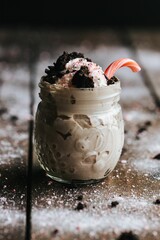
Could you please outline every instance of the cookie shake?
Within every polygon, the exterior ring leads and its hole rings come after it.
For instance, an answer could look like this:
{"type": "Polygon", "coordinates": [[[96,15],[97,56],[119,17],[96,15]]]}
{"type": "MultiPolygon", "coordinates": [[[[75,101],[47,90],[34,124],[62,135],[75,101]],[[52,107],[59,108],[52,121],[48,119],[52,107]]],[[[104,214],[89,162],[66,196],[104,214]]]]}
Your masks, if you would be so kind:
{"type": "Polygon", "coordinates": [[[41,99],[37,109],[35,123],[35,130],[34,134],[36,151],[39,162],[42,167],[51,178],[59,182],[74,184],[85,184],[97,182],[105,178],[115,167],[120,157],[124,141],[124,125],[121,108],[119,104],[121,89],[120,80],[113,74],[121,67],[126,66],[137,72],[141,69],[138,64],[131,59],[119,59],[110,64],[105,71],[98,65],[81,53],[74,52],[70,53],[64,52],[53,65],[48,67],[45,71],[46,75],[42,76],[39,84],[40,90],[39,95],[41,99]]]}

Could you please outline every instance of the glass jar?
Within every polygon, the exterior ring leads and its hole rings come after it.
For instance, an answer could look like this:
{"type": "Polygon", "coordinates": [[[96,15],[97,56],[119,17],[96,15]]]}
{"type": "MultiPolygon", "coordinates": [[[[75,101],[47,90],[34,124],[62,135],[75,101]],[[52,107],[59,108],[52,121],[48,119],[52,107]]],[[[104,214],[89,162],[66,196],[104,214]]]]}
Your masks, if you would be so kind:
{"type": "Polygon", "coordinates": [[[46,172],[48,176],[57,181],[70,184],[85,184],[97,182],[104,179],[115,167],[120,157],[124,141],[124,125],[122,115],[121,107],[118,102],[119,102],[121,89],[119,81],[111,85],[104,87],[89,89],[64,88],[41,81],[39,85],[40,89],[40,97],[42,101],[39,103],[36,114],[35,123],[35,130],[34,134],[35,142],[35,147],[39,162],[42,167],[46,172]]]}

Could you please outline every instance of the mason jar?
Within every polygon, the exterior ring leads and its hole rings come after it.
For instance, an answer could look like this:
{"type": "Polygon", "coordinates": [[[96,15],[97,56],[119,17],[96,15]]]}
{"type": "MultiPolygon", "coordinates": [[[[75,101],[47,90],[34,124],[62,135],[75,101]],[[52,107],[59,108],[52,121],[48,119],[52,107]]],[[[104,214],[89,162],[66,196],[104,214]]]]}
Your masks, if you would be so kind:
{"type": "Polygon", "coordinates": [[[46,172],[47,175],[53,179],[59,182],[71,184],[85,184],[94,183],[102,180],[108,176],[115,167],[120,157],[124,141],[124,125],[121,107],[119,103],[121,89],[119,81],[105,87],[94,88],[90,89],[66,88],[50,84],[42,80],[39,85],[40,91],[39,95],[41,99],[36,111],[34,136],[35,148],[39,163],[46,172]]]}

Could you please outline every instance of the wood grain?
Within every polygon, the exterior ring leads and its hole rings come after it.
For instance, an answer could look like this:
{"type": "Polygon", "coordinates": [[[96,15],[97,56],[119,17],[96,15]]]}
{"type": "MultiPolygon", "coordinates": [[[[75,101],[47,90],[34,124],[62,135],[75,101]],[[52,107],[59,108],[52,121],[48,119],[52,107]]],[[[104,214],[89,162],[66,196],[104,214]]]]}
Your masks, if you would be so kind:
{"type": "Polygon", "coordinates": [[[133,41],[133,45],[135,46],[137,53],[138,58],[144,68],[144,80],[150,89],[157,105],[160,106],[160,35],[159,31],[153,31],[149,32],[145,31],[132,31],[130,34],[133,41]]]}
{"type": "Polygon", "coordinates": [[[135,239],[146,240],[160,240],[160,212],[159,208],[160,170],[159,160],[160,148],[160,123],[159,108],[157,102],[159,98],[159,80],[154,80],[159,78],[159,31],[150,32],[126,31],[124,37],[124,32],[110,29],[80,29],[20,30],[10,30],[0,29],[0,35],[1,42],[0,51],[0,160],[1,167],[0,172],[1,201],[0,216],[0,239],[4,240],[11,239],[23,239],[32,235],[32,240],[47,240],[54,239],[59,240],[86,239],[91,240],[120,239],[121,234],[126,233],[135,239]],[[32,131],[29,132],[29,122],[35,115],[37,105],[40,100],[38,95],[39,91],[38,85],[40,78],[44,73],[45,68],[53,63],[63,51],[77,51],[82,52],[105,69],[110,62],[121,57],[134,58],[142,67],[142,72],[133,74],[128,68],[118,69],[117,76],[121,82],[122,89],[120,103],[122,107],[125,126],[125,141],[122,155],[115,169],[103,182],[78,188],[74,188],[57,183],[50,179],[40,167],[35,156],[32,170],[32,131]],[[31,161],[30,170],[30,177],[27,182],[27,160],[31,161]],[[26,222],[29,228],[28,235],[25,235],[26,222]],[[26,215],[26,205],[30,213],[26,215]],[[31,218],[31,222],[26,220],[27,216],[31,218]],[[26,193],[30,194],[28,198],[26,193]]]}
{"type": "Polygon", "coordinates": [[[26,57],[24,60],[24,47],[17,42],[14,38],[14,34],[5,32],[1,32],[0,36],[1,38],[1,44],[0,48],[2,49],[1,53],[0,72],[0,146],[0,187],[1,191],[0,196],[0,201],[1,205],[0,212],[0,239],[16,239],[25,239],[26,206],[26,170],[28,147],[28,129],[29,109],[29,72],[26,57]]]}

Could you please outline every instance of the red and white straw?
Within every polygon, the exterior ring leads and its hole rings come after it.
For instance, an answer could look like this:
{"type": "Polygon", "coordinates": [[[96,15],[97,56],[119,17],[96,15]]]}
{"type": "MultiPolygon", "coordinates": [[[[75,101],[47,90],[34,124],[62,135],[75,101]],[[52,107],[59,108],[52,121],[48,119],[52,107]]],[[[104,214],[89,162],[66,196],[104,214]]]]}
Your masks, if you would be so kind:
{"type": "Polygon", "coordinates": [[[136,61],[133,60],[128,58],[121,58],[119,59],[114,61],[108,66],[104,72],[108,79],[109,79],[114,76],[115,72],[120,68],[122,67],[126,67],[130,68],[133,72],[138,72],[142,69],[141,68],[136,61]]]}

